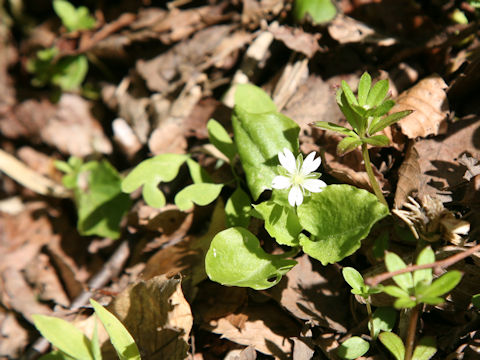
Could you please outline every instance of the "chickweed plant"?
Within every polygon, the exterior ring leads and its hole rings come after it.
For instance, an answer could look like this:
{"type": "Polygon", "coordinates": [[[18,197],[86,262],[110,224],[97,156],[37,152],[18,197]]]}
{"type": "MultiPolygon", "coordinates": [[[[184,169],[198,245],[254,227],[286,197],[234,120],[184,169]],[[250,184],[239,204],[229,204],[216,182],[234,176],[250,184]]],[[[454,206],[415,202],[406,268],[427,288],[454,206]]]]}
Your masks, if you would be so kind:
{"type": "MultiPolygon", "coordinates": [[[[257,290],[267,289],[277,284],[285,274],[296,265],[295,256],[301,250],[324,265],[337,263],[356,252],[374,224],[390,214],[388,205],[374,176],[369,157],[368,146],[386,146],[390,142],[386,136],[377,133],[408,115],[410,111],[388,114],[395,102],[388,97],[388,80],[382,80],[373,85],[369,73],[364,73],[359,82],[357,96],[344,81],[337,93],[337,102],[352,129],[328,122],[320,121],[313,123],[318,127],[338,132],[346,136],[338,145],[338,154],[344,154],[360,146],[373,193],[345,184],[326,185],[318,171],[322,160],[313,152],[304,157],[299,150],[299,126],[291,119],[279,112],[270,97],[261,89],[252,85],[238,85],[232,117],[233,139],[218,121],[211,119],[207,125],[210,143],[224,155],[221,161],[230,165],[233,180],[227,183],[215,183],[207,171],[188,154],[161,154],[141,162],[122,180],[118,181],[118,190],[130,194],[140,188],[144,201],[152,207],[162,208],[167,200],[160,186],[176,178],[182,166],[187,166],[192,182],[174,196],[174,202],[182,212],[214,202],[223,209],[226,219],[222,230],[212,238],[205,259],[206,274],[211,280],[227,286],[248,287],[257,290]],[[271,238],[288,250],[279,254],[269,254],[261,247],[261,240],[249,228],[252,217],[260,220],[271,238]]],[[[415,348],[414,339],[419,311],[424,304],[436,305],[444,301],[441,297],[457,285],[461,277],[459,271],[451,271],[434,281],[431,267],[408,273],[402,258],[390,252],[385,257],[386,267],[391,272],[404,272],[392,277],[396,285],[369,284],[356,269],[347,266],[343,270],[343,276],[352,289],[352,293],[364,299],[367,307],[369,335],[347,339],[338,349],[337,354],[343,358],[352,359],[363,355],[370,349],[370,343],[378,338],[398,360],[427,360],[437,351],[431,337],[419,342],[415,348]],[[391,332],[396,323],[396,311],[392,308],[378,308],[373,311],[370,297],[383,291],[395,298],[394,305],[396,309],[413,309],[405,347],[402,340],[391,332]]],[[[105,176],[94,176],[97,170],[109,173],[114,180],[120,176],[106,164],[83,165],[77,161],[59,164],[66,173],[65,183],[74,190],[78,205],[83,203],[78,184],[85,176],[82,169],[88,169],[88,178],[100,188],[105,176]]],[[[417,264],[435,267],[435,255],[429,247],[419,253],[417,264]]],[[[112,233],[118,235],[119,216],[106,222],[114,225],[112,233]]],[[[91,207],[82,219],[100,213],[91,207]]],[[[93,229],[80,222],[90,235],[103,228],[93,229]]],[[[110,190],[114,199],[118,196],[117,186],[110,190]]],[[[110,212],[101,212],[108,217],[110,212]]]]}

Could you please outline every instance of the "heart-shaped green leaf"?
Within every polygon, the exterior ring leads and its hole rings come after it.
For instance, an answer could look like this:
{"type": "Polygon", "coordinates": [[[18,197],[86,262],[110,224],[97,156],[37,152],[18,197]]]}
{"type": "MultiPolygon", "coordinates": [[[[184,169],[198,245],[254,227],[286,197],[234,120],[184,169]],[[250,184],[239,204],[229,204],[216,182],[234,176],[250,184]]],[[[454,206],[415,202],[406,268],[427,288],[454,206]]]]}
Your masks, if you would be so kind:
{"type": "Polygon", "coordinates": [[[271,185],[273,178],[277,175],[278,153],[286,147],[294,153],[298,152],[298,141],[299,127],[293,120],[279,113],[267,113],[257,114],[246,112],[243,108],[235,106],[233,118],[232,116],[235,139],[242,164],[246,174],[247,183],[254,200],[257,200],[261,193],[267,189],[271,189],[271,185]]]}
{"type": "Polygon", "coordinates": [[[236,154],[237,150],[235,145],[227,132],[221,124],[217,121],[213,119],[210,119],[207,124],[207,128],[209,136],[210,143],[212,144],[219,150],[231,161],[232,161],[236,154]]]}
{"type": "Polygon", "coordinates": [[[367,236],[371,228],[376,222],[389,214],[388,208],[379,202],[375,196],[367,191],[348,185],[330,185],[322,192],[312,194],[297,210],[301,226],[312,234],[311,238],[301,238],[300,243],[305,253],[320,261],[324,265],[337,262],[355,252],[361,246],[361,240],[367,236]]]}
{"type": "Polygon", "coordinates": [[[247,228],[250,221],[251,200],[248,194],[243,191],[239,186],[227,201],[225,208],[227,227],[241,226],[247,228]]]}
{"type": "Polygon", "coordinates": [[[219,195],[224,184],[201,183],[196,184],[192,184],[186,187],[176,194],[174,201],[180,210],[185,211],[193,207],[194,203],[201,206],[204,206],[214,201],[219,195]]]}
{"type": "Polygon", "coordinates": [[[265,113],[276,112],[277,110],[276,106],[268,94],[262,89],[254,85],[248,84],[238,84],[235,93],[235,106],[241,108],[245,111],[250,113],[257,114],[265,113]]]}
{"type": "Polygon", "coordinates": [[[302,230],[302,226],[300,225],[298,217],[291,206],[282,206],[272,201],[266,201],[254,206],[255,210],[260,214],[265,223],[265,228],[272,237],[280,244],[294,247],[299,245],[298,236],[302,230]]]}
{"type": "Polygon", "coordinates": [[[164,206],[166,202],[164,195],[158,188],[159,183],[172,181],[177,176],[180,166],[188,159],[188,155],[174,154],[161,154],[149,159],[145,160],[136,166],[127,176],[122,182],[122,191],[128,193],[135,191],[139,187],[143,186],[142,194],[147,204],[153,207],[160,208],[164,206]]]}
{"type": "Polygon", "coordinates": [[[250,287],[257,290],[267,289],[275,285],[280,281],[282,276],[290,270],[297,262],[293,260],[286,259],[279,255],[271,255],[265,252],[261,247],[259,241],[254,234],[244,228],[238,227],[233,227],[218,233],[213,239],[211,243],[205,259],[206,272],[210,279],[225,285],[231,286],[250,287]]]}

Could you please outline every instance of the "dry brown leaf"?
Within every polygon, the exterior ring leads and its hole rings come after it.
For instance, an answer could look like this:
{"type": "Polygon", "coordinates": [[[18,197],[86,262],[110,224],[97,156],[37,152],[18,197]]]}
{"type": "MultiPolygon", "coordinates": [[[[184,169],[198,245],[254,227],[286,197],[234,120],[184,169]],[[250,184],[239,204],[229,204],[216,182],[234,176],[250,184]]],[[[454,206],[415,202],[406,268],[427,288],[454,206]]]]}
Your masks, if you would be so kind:
{"type": "Polygon", "coordinates": [[[26,329],[20,325],[14,314],[10,312],[5,312],[2,308],[0,311],[0,358],[9,359],[18,359],[23,355],[30,340],[29,335],[26,329]]]}
{"type": "Polygon", "coordinates": [[[240,312],[237,316],[243,315],[244,320],[241,328],[234,325],[228,317],[210,321],[208,329],[213,332],[221,335],[221,336],[239,344],[253,346],[256,350],[266,354],[272,355],[278,359],[287,359],[292,349],[289,338],[298,335],[299,331],[298,323],[295,322],[288,316],[271,304],[251,304],[240,312]]]}
{"type": "Polygon", "coordinates": [[[294,268],[287,273],[278,285],[272,288],[269,292],[275,300],[289,311],[297,318],[311,322],[316,325],[333,329],[337,332],[343,333],[347,331],[348,321],[347,313],[342,308],[342,303],[346,308],[348,305],[348,297],[345,292],[342,282],[331,281],[342,276],[332,267],[320,267],[314,271],[311,259],[305,254],[301,257],[295,259],[299,262],[294,268]]]}
{"type": "Polygon", "coordinates": [[[419,194],[425,195],[438,196],[445,202],[452,201],[452,189],[465,181],[463,178],[465,171],[465,167],[456,163],[463,153],[469,153],[476,157],[480,157],[480,147],[476,139],[480,131],[480,118],[476,117],[469,120],[461,120],[449,125],[446,137],[442,138],[422,139],[415,144],[415,148],[419,155],[419,163],[421,171],[421,180],[419,188],[419,194]]]}
{"type": "Polygon", "coordinates": [[[402,133],[411,139],[419,137],[426,137],[430,135],[437,135],[445,132],[447,115],[449,111],[448,102],[445,90],[447,86],[444,80],[439,75],[433,75],[422,80],[416,85],[400,94],[396,100],[396,105],[392,108],[391,113],[408,110],[413,110],[413,113],[401,120],[397,123],[400,128],[402,133]]]}
{"type": "Polygon", "coordinates": [[[398,171],[398,179],[394,202],[395,208],[401,208],[407,200],[413,193],[418,191],[421,179],[421,173],[420,166],[418,162],[419,157],[413,143],[411,143],[406,152],[404,160],[398,171]]]}
{"type": "Polygon", "coordinates": [[[318,42],[321,36],[319,33],[313,34],[304,32],[300,27],[293,28],[285,25],[281,25],[277,22],[275,22],[270,25],[268,29],[273,35],[275,39],[282,42],[290,49],[297,52],[302,53],[309,58],[313,57],[320,49],[318,42]]]}
{"type": "Polygon", "coordinates": [[[112,150],[111,144],[103,132],[101,125],[93,116],[90,109],[90,103],[78,95],[70,94],[65,93],[61,96],[57,110],[54,116],[50,118],[46,126],[40,129],[40,134],[44,142],[57,148],[61,151],[67,154],[82,157],[95,153],[109,154],[112,150]]]}
{"type": "Polygon", "coordinates": [[[127,328],[135,340],[143,357],[150,359],[161,359],[182,360],[187,357],[189,335],[193,324],[193,319],[189,304],[185,299],[181,287],[181,281],[180,277],[168,279],[164,276],[158,276],[146,281],[140,280],[132,285],[116,297],[109,309],[115,313],[127,328]]]}

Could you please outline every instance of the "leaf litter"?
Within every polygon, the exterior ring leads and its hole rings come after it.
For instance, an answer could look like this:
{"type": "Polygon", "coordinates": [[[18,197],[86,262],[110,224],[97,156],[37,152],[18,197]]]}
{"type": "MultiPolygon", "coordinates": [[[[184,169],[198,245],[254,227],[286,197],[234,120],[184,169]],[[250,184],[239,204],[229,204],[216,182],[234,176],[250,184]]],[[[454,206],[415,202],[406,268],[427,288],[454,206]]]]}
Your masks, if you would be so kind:
{"type": "MultiPolygon", "coordinates": [[[[316,151],[322,154],[322,172],[330,176],[329,183],[340,182],[370,189],[359,151],[340,156],[335,152],[340,137],[308,125],[323,120],[345,125],[345,121],[335,102],[335,93],[342,79],[353,85],[366,68],[376,75],[375,80],[390,78],[397,109],[416,110],[386,133],[394,143],[372,153],[375,175],[397,208],[407,210],[410,196],[421,202],[427,195],[443,209],[444,228],[453,224],[470,225],[469,242],[477,241],[479,232],[479,124],[476,85],[478,81],[478,31],[472,26],[453,25],[446,14],[454,10],[453,2],[441,7],[423,8],[409,1],[339,1],[340,14],[324,27],[292,22],[289,2],[281,1],[171,1],[164,5],[119,3],[115,8],[89,4],[99,21],[96,29],[70,35],[57,30],[53,11],[26,9],[23,21],[1,4],[0,11],[6,20],[0,24],[0,57],[0,112],[1,148],[32,170],[34,183],[46,178],[59,186],[61,175],[52,164],[71,155],[94,159],[105,155],[120,171],[126,171],[147,156],[169,152],[191,154],[217,178],[225,178],[224,168],[206,146],[208,119],[215,118],[229,129],[233,85],[250,81],[270,91],[278,107],[301,126],[300,145],[304,153],[316,151]],[[65,54],[88,54],[91,66],[86,82],[94,87],[55,95],[51,87],[32,88],[24,66],[37,49],[57,44],[65,54]]],[[[305,255],[298,255],[298,263],[273,290],[257,292],[219,286],[205,279],[204,256],[213,235],[226,227],[222,202],[183,213],[171,204],[157,211],[142,203],[138,193],[131,194],[136,203],[122,224],[121,238],[129,243],[117,268],[100,287],[92,285],[121,246],[119,241],[77,235],[73,203],[52,196],[38,195],[35,187],[27,188],[1,175],[0,238],[0,357],[18,358],[29,350],[38,336],[29,322],[33,313],[48,314],[70,319],[88,332],[94,328],[89,311],[79,299],[86,294],[106,302],[132,333],[145,358],[188,359],[336,359],[335,349],[346,334],[363,332],[365,312],[356,306],[340,274],[341,267],[356,262],[369,273],[379,265],[360,253],[335,266],[323,267],[305,255]]],[[[441,344],[439,359],[455,356],[478,356],[478,331],[471,328],[475,311],[468,307],[470,297],[478,292],[478,257],[472,262],[465,261],[457,265],[466,275],[445,306],[429,310],[424,319],[424,332],[450,339],[441,344]],[[454,312],[460,320],[452,322],[454,312]]],[[[176,190],[189,183],[185,171],[177,179],[162,188],[170,201],[176,190]]],[[[455,237],[455,245],[442,244],[436,252],[444,255],[457,251],[464,238],[455,237]]],[[[391,246],[405,246],[403,240],[392,231],[391,246]]],[[[264,247],[278,252],[266,237],[264,247]]],[[[479,17],[474,11],[466,13],[470,19],[479,17]]],[[[106,357],[114,351],[105,344],[106,357]]],[[[12,169],[0,168],[11,177],[12,169]]]]}

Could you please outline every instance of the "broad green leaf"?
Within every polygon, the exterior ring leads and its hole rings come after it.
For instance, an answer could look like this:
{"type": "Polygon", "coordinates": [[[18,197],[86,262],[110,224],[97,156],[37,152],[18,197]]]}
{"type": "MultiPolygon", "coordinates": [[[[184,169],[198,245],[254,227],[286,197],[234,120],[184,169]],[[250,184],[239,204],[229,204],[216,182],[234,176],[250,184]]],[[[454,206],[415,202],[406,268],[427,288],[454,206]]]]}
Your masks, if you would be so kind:
{"type": "Polygon", "coordinates": [[[254,206],[255,210],[260,214],[265,223],[265,228],[270,235],[280,244],[294,247],[299,245],[298,235],[303,230],[295,211],[291,206],[282,206],[270,200],[271,201],[266,201],[254,206]]]}
{"type": "Polygon", "coordinates": [[[333,19],[337,12],[336,7],[332,4],[331,0],[295,0],[294,9],[294,16],[296,20],[300,22],[304,19],[307,14],[309,14],[314,24],[319,24],[327,22],[333,19]]]}
{"type": "Polygon", "coordinates": [[[369,137],[362,139],[362,140],[368,144],[379,147],[388,146],[390,142],[390,141],[388,137],[384,135],[376,135],[374,136],[369,137]]]}
{"type": "Polygon", "coordinates": [[[369,128],[369,134],[374,134],[393,124],[412,113],[412,110],[404,110],[406,111],[397,112],[390,115],[384,118],[383,118],[376,122],[371,124],[369,128]]]}
{"type": "MultiPolygon", "coordinates": [[[[385,263],[388,270],[390,272],[406,268],[406,265],[402,259],[396,254],[391,252],[387,252],[385,256],[385,263]]],[[[394,276],[393,279],[397,285],[407,292],[409,292],[413,287],[413,278],[411,273],[408,272],[406,273],[394,276]]]]}
{"type": "Polygon", "coordinates": [[[78,215],[77,227],[81,235],[89,236],[94,235],[115,239],[120,236],[120,223],[123,217],[130,210],[131,202],[129,196],[121,192],[121,178],[119,174],[108,161],[104,160],[100,162],[94,160],[80,166],[76,173],[70,174],[75,180],[74,194],[78,215]]]}
{"type": "Polygon", "coordinates": [[[80,330],[68,322],[62,319],[54,317],[36,314],[32,316],[35,326],[43,336],[54,346],[69,356],[76,359],[93,359],[90,341],[80,330]]]}
{"type": "Polygon", "coordinates": [[[357,137],[346,137],[340,141],[337,146],[337,152],[339,155],[343,155],[353,150],[362,144],[362,140],[357,137]]]}
{"type": "MultiPolygon", "coordinates": [[[[380,331],[386,331],[388,332],[392,330],[395,324],[397,317],[397,312],[394,308],[388,307],[379,307],[374,311],[372,320],[373,324],[374,332],[374,339],[379,335],[380,331]]],[[[368,328],[370,329],[371,325],[368,321],[368,328]]]]}
{"type": "Polygon", "coordinates": [[[428,360],[434,356],[434,355],[437,351],[435,338],[431,337],[423,337],[418,343],[418,344],[415,348],[413,353],[412,360],[428,360]]]}
{"type": "Polygon", "coordinates": [[[139,350],[133,338],[120,320],[93,299],[89,300],[94,309],[96,314],[102,323],[110,338],[110,340],[115,349],[120,360],[133,360],[140,359],[139,350]]]}
{"type": "Polygon", "coordinates": [[[78,89],[84,80],[87,74],[88,70],[88,61],[85,55],[80,55],[74,56],[65,57],[59,60],[54,66],[53,70],[53,74],[51,78],[51,83],[58,86],[65,91],[70,91],[78,89]]]}
{"type": "Polygon", "coordinates": [[[300,243],[305,253],[318,260],[324,265],[337,262],[355,252],[361,246],[361,240],[367,236],[371,228],[375,223],[389,214],[388,208],[379,202],[375,196],[367,191],[348,185],[329,185],[323,192],[313,194],[305,199],[304,203],[297,208],[297,213],[303,228],[312,234],[311,239],[305,238],[301,239],[300,243]]]}
{"type": "Polygon", "coordinates": [[[207,128],[210,142],[219,150],[231,161],[232,161],[235,156],[237,152],[236,147],[228,133],[220,123],[214,119],[210,119],[207,124],[207,128]]]}
{"type": "Polygon", "coordinates": [[[201,183],[197,184],[192,184],[186,187],[176,194],[174,201],[180,210],[185,211],[192,208],[195,204],[202,206],[209,204],[215,200],[219,195],[223,187],[223,184],[201,183]]]}
{"type": "Polygon", "coordinates": [[[251,200],[248,194],[243,191],[240,187],[237,187],[235,191],[227,201],[225,208],[227,227],[241,226],[246,228],[250,222],[251,200]]]}
{"type": "Polygon", "coordinates": [[[472,304],[478,309],[480,309],[480,294],[477,294],[472,296],[472,304]]]}
{"type": "MultiPolygon", "coordinates": [[[[421,281],[429,285],[432,281],[432,269],[430,268],[428,269],[418,270],[413,272],[413,280],[415,288],[421,281]]],[[[417,258],[416,264],[419,265],[430,264],[435,262],[435,255],[433,251],[429,245],[420,252],[417,258]]]]}
{"type": "Polygon", "coordinates": [[[441,296],[451,291],[460,281],[462,277],[462,273],[457,270],[451,270],[441,276],[437,279],[420,294],[422,298],[435,297],[441,296]]]}
{"type": "Polygon", "coordinates": [[[233,227],[219,233],[213,238],[205,260],[206,273],[210,279],[224,285],[232,286],[249,287],[258,290],[266,289],[275,285],[280,281],[282,276],[290,270],[297,262],[293,260],[286,259],[279,255],[272,255],[265,252],[261,247],[259,241],[254,234],[244,228],[238,227],[233,227]]]}
{"type": "Polygon", "coordinates": [[[341,344],[337,349],[337,355],[344,359],[355,359],[365,354],[369,349],[369,343],[363,339],[357,336],[353,336],[341,344]]]}
{"type": "Polygon", "coordinates": [[[371,108],[379,106],[384,100],[388,92],[389,86],[388,80],[387,79],[383,79],[374,84],[370,91],[366,101],[367,105],[371,108]]]}
{"type": "Polygon", "coordinates": [[[314,123],[314,125],[320,128],[333,131],[336,132],[349,136],[358,138],[358,136],[354,131],[339,125],[329,122],[321,121],[319,121],[314,123]]]}
{"type": "Polygon", "coordinates": [[[84,6],[78,7],[80,8],[75,8],[72,4],[65,0],[53,0],[53,7],[55,12],[61,19],[63,24],[67,29],[68,31],[83,30],[90,29],[94,27],[96,22],[94,18],[90,16],[88,8],[84,6]]]}
{"type": "Polygon", "coordinates": [[[351,267],[344,267],[342,270],[342,274],[345,280],[352,288],[353,289],[357,290],[362,291],[365,286],[364,280],[361,274],[355,269],[351,267]]]}
{"type": "Polygon", "coordinates": [[[204,183],[212,183],[213,181],[212,179],[206,170],[201,167],[197,162],[189,158],[188,158],[186,162],[192,179],[195,184],[204,183]]]}
{"type": "Polygon", "coordinates": [[[359,81],[358,86],[358,102],[360,106],[364,106],[366,103],[367,98],[371,87],[371,84],[372,80],[370,75],[366,72],[364,72],[359,81]]]}
{"type": "Polygon", "coordinates": [[[412,298],[403,297],[405,298],[398,298],[394,303],[394,307],[397,309],[406,309],[414,307],[417,303],[416,301],[411,299],[412,298]]]}
{"type": "Polygon", "coordinates": [[[409,293],[403,289],[399,287],[393,285],[383,286],[383,292],[384,292],[391,296],[396,297],[403,297],[407,298],[409,297],[409,293]]]}
{"type": "Polygon", "coordinates": [[[178,174],[180,166],[188,159],[188,155],[174,154],[161,154],[143,161],[134,168],[125,178],[122,182],[122,192],[131,193],[143,185],[143,197],[147,204],[153,207],[160,208],[164,206],[166,202],[164,195],[158,188],[159,182],[168,182],[173,180],[178,174]]]}
{"type": "Polygon", "coordinates": [[[276,112],[277,110],[276,106],[273,101],[267,93],[262,89],[254,85],[248,84],[238,84],[235,93],[235,106],[241,108],[245,111],[249,113],[256,114],[276,112]]]}
{"type": "Polygon", "coordinates": [[[382,332],[378,337],[382,343],[390,352],[394,356],[396,360],[404,360],[405,354],[405,348],[401,338],[397,335],[391,332],[382,332]]]}
{"type": "Polygon", "coordinates": [[[242,164],[245,171],[248,186],[254,200],[256,201],[262,192],[267,189],[271,189],[271,184],[274,177],[278,175],[277,171],[278,159],[278,153],[287,148],[295,154],[298,150],[298,141],[299,127],[293,120],[279,113],[267,113],[257,114],[246,112],[241,108],[236,106],[232,117],[235,139],[242,164]]]}

